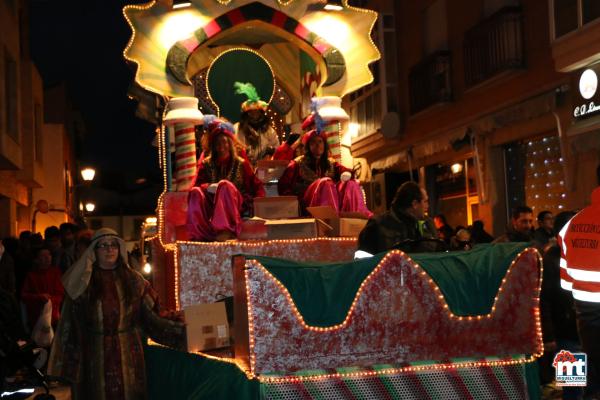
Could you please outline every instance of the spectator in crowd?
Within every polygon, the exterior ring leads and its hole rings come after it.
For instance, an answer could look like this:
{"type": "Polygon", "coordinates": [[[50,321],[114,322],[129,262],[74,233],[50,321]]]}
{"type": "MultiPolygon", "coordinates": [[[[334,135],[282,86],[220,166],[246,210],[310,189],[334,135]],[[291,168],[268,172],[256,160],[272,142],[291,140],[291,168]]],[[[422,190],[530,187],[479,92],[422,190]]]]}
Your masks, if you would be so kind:
{"type": "Polygon", "coordinates": [[[579,337],[583,350],[587,355],[587,380],[586,395],[590,398],[600,398],[600,253],[598,247],[600,240],[600,232],[596,229],[600,224],[600,165],[597,169],[597,186],[592,193],[591,205],[576,214],[559,232],[558,241],[561,248],[561,288],[570,291],[574,299],[579,337]]]}
{"type": "Polygon", "coordinates": [[[489,233],[485,231],[483,221],[479,220],[475,220],[470,228],[471,237],[471,241],[472,245],[484,243],[491,243],[494,239],[489,233]]]}
{"type": "MultiPolygon", "coordinates": [[[[555,353],[561,350],[567,350],[573,352],[581,352],[577,330],[576,318],[573,299],[570,293],[560,288],[560,249],[555,240],[548,248],[543,257],[543,271],[542,288],[540,298],[540,305],[543,339],[546,353],[540,361],[542,365],[542,371],[553,371],[551,364],[555,353]]],[[[576,213],[568,211],[557,215],[554,223],[557,230],[561,229],[576,213]]],[[[563,399],[578,399],[582,392],[581,388],[573,387],[563,387],[563,399]]]]}
{"type": "MultiPolygon", "coordinates": [[[[358,242],[358,249],[371,254],[375,254],[392,249],[410,241],[417,241],[428,240],[437,239],[437,232],[433,223],[426,215],[429,205],[427,192],[416,183],[409,181],[401,185],[398,189],[389,210],[383,214],[371,217],[359,235],[358,242]]],[[[408,251],[436,251],[439,247],[439,242],[429,241],[422,241],[423,246],[417,248],[402,248],[408,251]]]]}
{"type": "Polygon", "coordinates": [[[33,267],[33,263],[32,246],[39,247],[43,246],[43,240],[40,233],[33,234],[29,231],[25,231],[20,234],[17,243],[17,249],[14,257],[15,263],[16,291],[18,300],[20,300],[21,292],[25,278],[29,272],[33,267]]]}
{"type": "Polygon", "coordinates": [[[56,266],[52,265],[52,259],[50,251],[47,247],[40,247],[33,250],[34,260],[34,268],[27,275],[21,293],[21,301],[25,304],[28,326],[33,328],[46,302],[50,300],[52,303],[52,325],[55,326],[58,321],[60,314],[60,309],[64,294],[64,290],[60,279],[61,275],[60,269],[56,266]]]}
{"type": "Polygon", "coordinates": [[[74,261],[77,261],[83,254],[90,244],[92,236],[92,232],[88,230],[80,231],[77,238],[75,249],[74,261]]]}
{"type": "Polygon", "coordinates": [[[435,226],[437,230],[438,238],[444,241],[448,245],[450,244],[450,240],[454,234],[454,230],[449,226],[444,215],[442,214],[438,214],[433,219],[435,226]]]}
{"type": "Polygon", "coordinates": [[[11,294],[16,297],[16,279],[15,275],[14,262],[12,256],[6,251],[2,240],[0,240],[0,288],[3,289],[11,294]]]}
{"type": "Polygon", "coordinates": [[[457,231],[455,235],[451,237],[449,245],[450,250],[459,251],[467,251],[472,249],[471,236],[470,232],[466,228],[462,228],[457,231]]]}
{"type": "Polygon", "coordinates": [[[505,234],[495,239],[492,243],[515,242],[530,242],[533,238],[532,232],[533,224],[533,212],[531,208],[527,206],[518,206],[513,209],[511,216],[510,226],[508,228],[505,234]]]}
{"type": "Polygon", "coordinates": [[[61,241],[60,231],[58,227],[54,226],[50,226],[44,230],[44,245],[50,250],[52,257],[52,265],[58,266],[59,265],[63,250],[62,246],[61,241]]]}
{"type": "MultiPolygon", "coordinates": [[[[539,212],[537,218],[538,228],[534,231],[534,235],[533,237],[536,243],[543,249],[550,241],[554,242],[555,238],[554,223],[554,217],[552,212],[546,210],[539,212]]],[[[554,243],[549,244],[553,245],[554,243]]]]}
{"type": "Polygon", "coordinates": [[[77,229],[76,225],[69,223],[62,223],[59,228],[61,240],[61,245],[63,250],[58,265],[63,273],[71,266],[74,261],[75,253],[75,249],[77,229]]]}
{"type": "MultiPolygon", "coordinates": [[[[18,341],[21,340],[26,341],[27,336],[23,327],[19,306],[13,294],[12,294],[0,287],[0,392],[3,398],[6,395],[4,386],[6,382],[5,378],[13,374],[19,368],[23,366],[19,361],[22,359],[18,341]]],[[[14,396],[7,396],[7,398],[14,398],[14,396]]]]}

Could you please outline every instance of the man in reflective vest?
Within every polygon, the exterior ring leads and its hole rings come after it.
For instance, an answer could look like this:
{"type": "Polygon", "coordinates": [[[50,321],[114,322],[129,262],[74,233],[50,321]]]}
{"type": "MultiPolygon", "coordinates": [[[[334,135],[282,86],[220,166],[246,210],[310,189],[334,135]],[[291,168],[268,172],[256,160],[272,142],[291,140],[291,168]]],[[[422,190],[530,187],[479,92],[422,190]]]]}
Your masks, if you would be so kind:
{"type": "MultiPolygon", "coordinates": [[[[572,218],[561,230],[558,237],[561,250],[560,271],[562,288],[571,291],[575,302],[578,330],[583,348],[588,357],[588,394],[600,392],[599,376],[600,372],[600,186],[592,192],[592,203],[572,218]]],[[[598,185],[600,185],[600,165],[597,170],[598,185]]]]}

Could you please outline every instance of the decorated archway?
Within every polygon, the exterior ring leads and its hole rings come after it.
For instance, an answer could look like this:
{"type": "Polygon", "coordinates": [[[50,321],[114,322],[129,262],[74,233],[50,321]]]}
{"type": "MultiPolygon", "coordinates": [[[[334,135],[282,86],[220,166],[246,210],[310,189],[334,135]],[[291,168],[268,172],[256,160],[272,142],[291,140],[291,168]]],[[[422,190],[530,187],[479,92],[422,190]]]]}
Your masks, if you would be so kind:
{"type": "Polygon", "coordinates": [[[133,29],[132,39],[124,52],[125,57],[137,64],[136,81],[142,88],[166,96],[189,96],[194,94],[190,78],[209,65],[214,57],[232,47],[249,47],[258,51],[272,63],[278,79],[291,87],[291,96],[299,96],[303,86],[309,86],[312,94],[342,96],[371,82],[373,77],[367,65],[379,58],[379,53],[369,36],[378,15],[372,11],[349,6],[346,0],[342,0],[343,7],[341,11],[328,12],[318,9],[319,0],[263,0],[259,1],[239,0],[191,0],[191,7],[181,10],[172,10],[170,1],[157,0],[143,5],[132,5],[124,8],[124,14],[133,29]],[[291,57],[294,63],[294,76],[288,71],[280,71],[291,57]],[[305,69],[311,70],[308,77],[305,69]]]}
{"type": "Polygon", "coordinates": [[[323,61],[325,67],[321,75],[326,78],[322,85],[327,86],[339,81],[345,72],[345,61],[343,55],[337,48],[296,20],[279,11],[258,2],[253,2],[230,11],[212,20],[196,31],[189,37],[176,43],[170,48],[167,58],[167,67],[170,73],[180,82],[184,84],[191,84],[187,75],[187,65],[191,55],[207,42],[216,39],[225,32],[239,31],[250,27],[275,31],[280,35],[284,36],[300,48],[310,53],[316,52],[319,57],[312,57],[318,62],[323,61]]]}

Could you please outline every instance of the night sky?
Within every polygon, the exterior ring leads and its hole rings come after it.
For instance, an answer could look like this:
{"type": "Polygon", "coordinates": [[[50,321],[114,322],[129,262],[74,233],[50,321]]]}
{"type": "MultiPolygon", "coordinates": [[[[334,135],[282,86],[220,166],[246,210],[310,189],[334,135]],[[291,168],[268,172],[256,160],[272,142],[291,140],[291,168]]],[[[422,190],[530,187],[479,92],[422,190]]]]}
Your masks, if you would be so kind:
{"type": "MultiPolygon", "coordinates": [[[[76,146],[76,158],[84,164],[92,164],[96,169],[98,178],[94,185],[126,195],[142,191],[159,192],[162,184],[156,148],[151,146],[155,126],[135,117],[136,101],[128,98],[127,91],[135,75],[126,63],[122,53],[132,33],[122,14],[122,8],[128,4],[145,3],[145,1],[87,0],[32,0],[30,14],[31,35],[30,40],[32,58],[40,73],[46,89],[65,82],[72,106],[81,112],[85,125],[84,141],[76,146]],[[140,178],[144,178],[146,183],[140,183],[140,178]]],[[[147,207],[154,208],[156,197],[151,195],[153,202],[147,207]]]]}

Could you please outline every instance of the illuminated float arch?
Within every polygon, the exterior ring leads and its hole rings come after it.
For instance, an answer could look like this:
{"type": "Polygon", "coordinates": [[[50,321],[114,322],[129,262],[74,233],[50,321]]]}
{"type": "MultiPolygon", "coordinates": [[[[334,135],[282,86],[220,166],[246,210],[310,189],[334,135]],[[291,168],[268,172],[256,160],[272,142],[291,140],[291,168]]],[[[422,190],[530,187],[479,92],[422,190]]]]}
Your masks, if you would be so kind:
{"type": "MultiPolygon", "coordinates": [[[[164,96],[175,97],[194,95],[189,80],[202,69],[195,60],[199,53],[209,52],[213,57],[227,48],[245,46],[257,48],[243,41],[234,42],[234,38],[239,39],[242,31],[250,27],[260,34],[278,36],[291,47],[302,50],[316,65],[320,95],[329,96],[343,96],[372,82],[373,76],[368,65],[381,57],[370,35],[377,18],[377,12],[349,6],[346,0],[342,0],[343,10],[331,12],[318,10],[315,6],[317,0],[191,0],[191,7],[179,10],[172,10],[170,1],[157,0],[141,5],[127,5],[122,11],[133,32],[129,43],[124,51],[124,57],[137,65],[135,80],[141,88],[164,96]]],[[[273,63],[272,54],[264,54],[262,46],[259,51],[273,63]]],[[[287,75],[282,82],[295,86],[287,75]]],[[[293,80],[301,81],[304,77],[296,75],[293,80]]],[[[205,68],[211,63],[205,62],[205,68]]]]}
{"type": "Polygon", "coordinates": [[[193,53],[205,45],[209,45],[224,34],[231,35],[249,28],[254,28],[272,32],[275,36],[279,36],[292,43],[310,55],[320,68],[324,86],[328,86],[340,80],[345,72],[346,68],[344,57],[337,48],[296,20],[281,12],[258,2],[254,2],[232,10],[210,21],[204,26],[195,31],[193,35],[174,44],[169,50],[166,63],[169,72],[180,82],[187,85],[191,84],[187,73],[189,60],[193,53]]]}

